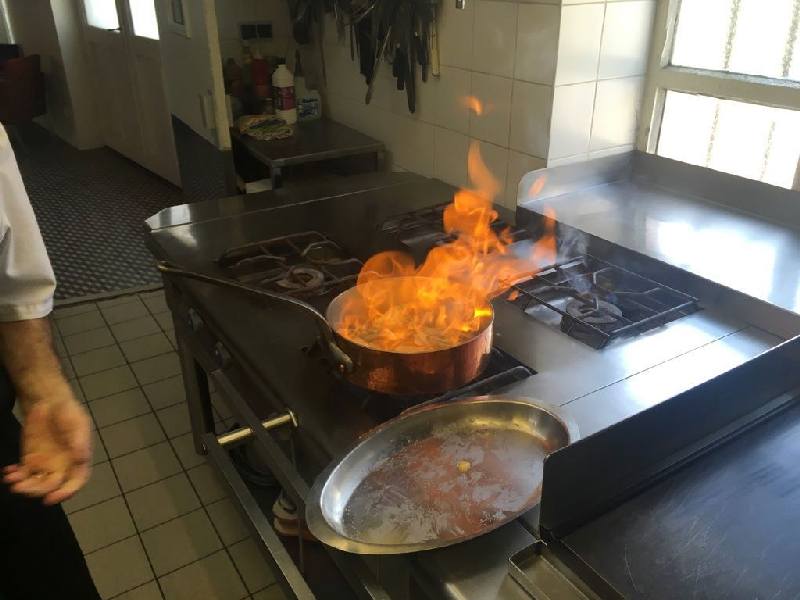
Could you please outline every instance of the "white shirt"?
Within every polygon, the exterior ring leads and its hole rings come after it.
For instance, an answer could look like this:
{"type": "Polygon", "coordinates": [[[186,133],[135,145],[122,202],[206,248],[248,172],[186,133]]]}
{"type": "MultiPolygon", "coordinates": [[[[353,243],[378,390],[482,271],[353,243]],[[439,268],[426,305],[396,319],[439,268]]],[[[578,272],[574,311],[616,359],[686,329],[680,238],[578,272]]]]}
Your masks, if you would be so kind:
{"type": "Polygon", "coordinates": [[[53,297],[56,282],[38,226],[23,183],[11,144],[4,128],[0,125],[0,322],[24,320],[45,317],[52,311],[53,297]]]}

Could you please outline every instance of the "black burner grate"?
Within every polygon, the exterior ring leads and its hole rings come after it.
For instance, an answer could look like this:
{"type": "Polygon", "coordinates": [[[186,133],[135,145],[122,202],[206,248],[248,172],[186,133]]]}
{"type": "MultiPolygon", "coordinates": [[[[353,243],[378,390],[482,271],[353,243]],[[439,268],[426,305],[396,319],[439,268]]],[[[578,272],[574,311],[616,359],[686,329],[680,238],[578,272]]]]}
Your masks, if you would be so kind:
{"type": "MultiPolygon", "coordinates": [[[[445,232],[443,228],[443,213],[448,204],[444,204],[436,206],[402,214],[385,221],[382,226],[382,231],[394,236],[411,249],[420,249],[426,253],[430,248],[455,240],[454,236],[445,232]]],[[[512,226],[501,219],[497,219],[491,226],[495,233],[500,235],[502,231],[510,242],[515,242],[524,239],[530,239],[531,235],[527,230],[512,226]]]]}
{"type": "Polygon", "coordinates": [[[696,298],[590,255],[584,255],[545,268],[534,278],[515,285],[506,297],[528,313],[550,324],[558,324],[562,331],[595,348],[603,348],[612,340],[621,336],[640,333],[696,311],[698,307],[696,298]]]}
{"type": "Polygon", "coordinates": [[[238,281],[274,292],[305,299],[326,297],[340,292],[354,285],[362,265],[361,261],[348,255],[338,244],[318,232],[309,231],[256,242],[229,249],[216,262],[232,277],[238,281]]]}

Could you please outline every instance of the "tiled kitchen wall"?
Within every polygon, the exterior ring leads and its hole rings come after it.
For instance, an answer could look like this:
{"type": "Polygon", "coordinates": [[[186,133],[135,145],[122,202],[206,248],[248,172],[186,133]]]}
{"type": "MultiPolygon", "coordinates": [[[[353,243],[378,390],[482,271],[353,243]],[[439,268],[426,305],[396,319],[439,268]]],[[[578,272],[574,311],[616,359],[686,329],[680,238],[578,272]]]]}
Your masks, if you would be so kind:
{"type": "Polygon", "coordinates": [[[238,27],[241,23],[264,22],[272,22],[273,36],[271,41],[260,40],[250,45],[266,55],[285,57],[289,45],[290,23],[288,4],[286,0],[216,0],[216,9],[220,40],[220,46],[223,63],[229,58],[235,58],[241,66],[242,44],[238,27]]]}
{"type": "Polygon", "coordinates": [[[324,49],[328,75],[327,106],[331,117],[384,141],[390,151],[393,166],[436,177],[455,185],[467,184],[466,154],[471,140],[478,140],[484,161],[504,186],[499,201],[511,207],[516,204],[517,184],[524,173],[540,167],[558,165],[630,149],[633,143],[656,0],[560,1],[522,3],[487,0],[467,0],[466,10],[456,10],[454,0],[442,0],[439,27],[441,75],[417,86],[417,111],[413,116],[407,112],[405,92],[396,91],[389,66],[382,64],[371,105],[364,105],[365,84],[350,56],[349,40],[339,41],[332,20],[326,23],[324,49]],[[481,117],[470,113],[463,99],[472,94],[485,106],[481,117]]]}

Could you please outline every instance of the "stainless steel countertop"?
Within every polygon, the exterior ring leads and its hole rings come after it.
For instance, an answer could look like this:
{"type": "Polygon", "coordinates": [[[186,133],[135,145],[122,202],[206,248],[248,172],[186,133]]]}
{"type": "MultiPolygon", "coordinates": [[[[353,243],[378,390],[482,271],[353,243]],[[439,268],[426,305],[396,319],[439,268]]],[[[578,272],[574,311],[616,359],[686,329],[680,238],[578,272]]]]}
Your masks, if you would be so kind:
{"type": "MultiPolygon", "coordinates": [[[[732,312],[710,301],[702,310],[636,337],[618,340],[598,351],[528,316],[504,300],[495,301],[497,344],[537,371],[535,375],[500,392],[557,406],[575,421],[584,437],[712,378],[756,356],[779,343],[782,339],[753,326],[741,304],[725,303],[738,309],[732,312]]],[[[157,255],[169,257],[188,266],[209,270],[209,259],[230,245],[281,233],[282,229],[300,226],[316,228],[339,240],[353,231],[362,231],[365,239],[353,251],[375,251],[371,242],[380,243],[382,239],[369,234],[385,215],[413,209],[415,204],[432,205],[450,200],[452,188],[432,179],[390,188],[297,204],[230,212],[219,208],[204,210],[210,221],[199,223],[177,208],[152,221],[151,246],[157,255]]],[[[520,598],[525,596],[508,574],[508,558],[534,540],[520,522],[514,522],[486,536],[449,548],[413,555],[407,559],[440,596],[454,598],[520,598]]],[[[649,217],[646,200],[637,214],[638,189],[604,184],[603,190],[588,191],[575,202],[558,206],[560,219],[634,250],[659,247],[658,220],[678,219],[679,210],[655,201],[659,195],[652,191],[654,216],[649,217]]],[[[201,307],[231,338],[247,344],[236,349],[265,373],[281,372],[280,360],[293,361],[293,355],[275,356],[272,347],[278,340],[264,340],[248,334],[257,318],[264,318],[265,312],[246,300],[191,283],[201,307]],[[265,364],[263,356],[275,357],[265,364]]],[[[273,379],[275,389],[314,435],[316,444],[334,457],[356,438],[360,423],[355,406],[307,402],[287,393],[293,383],[286,376],[273,379]]],[[[697,258],[689,267],[703,267],[741,282],[734,269],[716,266],[710,258],[697,258]]],[[[780,273],[777,262],[770,273],[770,287],[779,296],[790,292],[776,284],[780,273]]],[[[313,325],[292,331],[293,340],[315,336],[313,325]]],[[[704,244],[713,244],[714,234],[697,234],[704,244]]],[[[722,262],[723,257],[714,252],[714,260],[722,262]]],[[[384,571],[394,563],[387,559],[384,571]]],[[[668,256],[678,256],[675,247],[668,256]]]]}
{"type": "MultiPolygon", "coordinates": [[[[753,182],[744,182],[739,186],[732,185],[732,176],[652,158],[645,159],[646,165],[641,169],[635,153],[632,170],[618,169],[580,182],[591,163],[581,164],[582,174],[567,167],[535,171],[527,174],[520,183],[522,209],[541,213],[546,205],[554,208],[560,221],[587,233],[672,265],[721,285],[789,311],[800,313],[800,231],[795,230],[798,221],[770,209],[778,202],[772,196],[794,196],[796,216],[800,219],[800,194],[753,182]],[[780,223],[741,210],[749,204],[763,204],[766,216],[785,218],[780,223]],[[548,182],[535,198],[527,199],[532,183],[542,177],[548,182]],[[711,190],[728,189],[724,197],[714,198],[711,190]],[[575,186],[564,182],[575,174],[575,186]],[[667,170],[675,182],[670,181],[660,170],[667,170]]],[[[603,168],[603,159],[591,162],[603,168]]]]}

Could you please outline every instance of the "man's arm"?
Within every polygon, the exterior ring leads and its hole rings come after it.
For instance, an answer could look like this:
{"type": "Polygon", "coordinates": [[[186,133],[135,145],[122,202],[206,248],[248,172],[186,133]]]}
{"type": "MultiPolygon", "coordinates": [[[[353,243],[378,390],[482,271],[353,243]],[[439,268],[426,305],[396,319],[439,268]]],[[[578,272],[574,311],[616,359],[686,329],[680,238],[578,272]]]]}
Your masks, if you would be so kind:
{"type": "Polygon", "coordinates": [[[17,392],[17,399],[22,405],[24,411],[30,404],[43,399],[63,396],[72,397],[72,391],[61,371],[61,367],[53,348],[50,323],[46,318],[0,323],[0,364],[4,365],[9,374],[17,392]]]}
{"type": "Polygon", "coordinates": [[[61,371],[60,365],[53,349],[49,320],[41,318],[22,321],[0,323],[0,359],[9,373],[24,414],[24,422],[20,464],[6,466],[4,480],[15,492],[35,496],[43,496],[45,504],[55,504],[71,496],[82,487],[89,477],[91,452],[90,422],[85,410],[75,398],[71,388],[61,371]]]}

